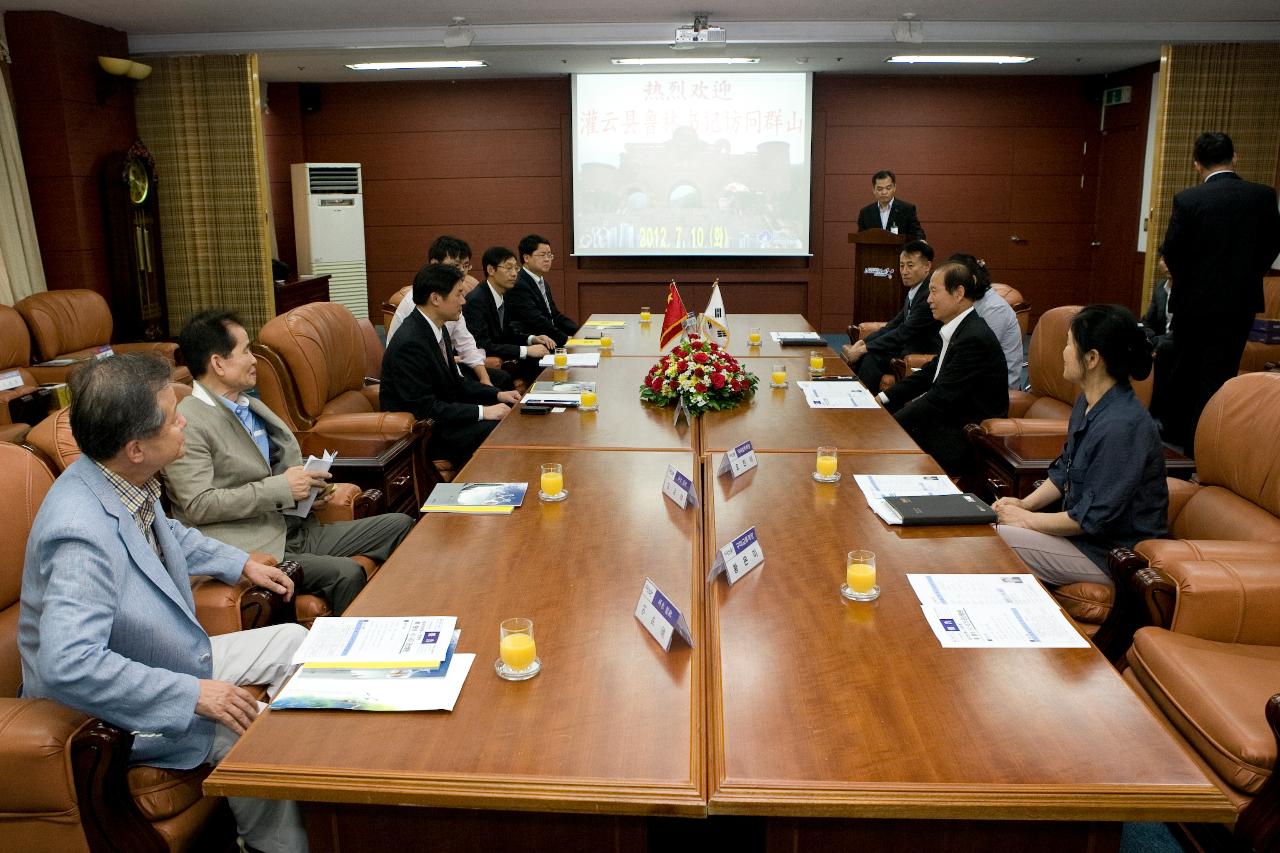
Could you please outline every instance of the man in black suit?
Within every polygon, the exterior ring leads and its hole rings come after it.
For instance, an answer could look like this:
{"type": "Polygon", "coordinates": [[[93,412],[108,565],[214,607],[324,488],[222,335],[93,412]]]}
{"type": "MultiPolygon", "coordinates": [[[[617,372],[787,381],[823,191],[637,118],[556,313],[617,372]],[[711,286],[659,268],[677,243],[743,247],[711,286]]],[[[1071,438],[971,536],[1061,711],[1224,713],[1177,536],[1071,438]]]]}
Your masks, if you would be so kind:
{"type": "Polygon", "coordinates": [[[578,324],[559,311],[544,278],[551,268],[554,257],[548,240],[540,235],[530,234],[521,239],[517,249],[523,266],[518,275],[515,285],[506,298],[506,321],[514,333],[521,335],[544,335],[552,339],[557,347],[562,346],[578,330],[578,324]]]}
{"type": "Polygon", "coordinates": [[[397,334],[386,351],[382,365],[380,400],[382,411],[402,411],[435,421],[427,449],[433,458],[446,459],[460,468],[521,396],[517,391],[501,391],[462,374],[457,366],[448,334],[443,334],[446,322],[459,319],[464,302],[463,272],[458,267],[428,263],[414,277],[412,296],[417,309],[403,321],[408,334],[397,334]]]}
{"type": "Polygon", "coordinates": [[[1241,179],[1234,171],[1235,155],[1232,141],[1226,134],[1205,132],[1198,137],[1193,150],[1195,171],[1204,179],[1199,185],[1176,194],[1161,253],[1176,284],[1169,297],[1169,310],[1176,318],[1194,318],[1194,327],[1183,326],[1175,351],[1173,373],[1174,393],[1170,395],[1166,439],[1183,445],[1189,456],[1193,454],[1196,425],[1206,404],[1222,384],[1235,375],[1256,313],[1265,309],[1262,279],[1280,251],[1280,212],[1277,208],[1277,194],[1273,188],[1241,179]]]}
{"type": "Polygon", "coordinates": [[[1168,310],[1168,302],[1172,287],[1168,268],[1162,256],[1157,256],[1157,263],[1162,279],[1155,284],[1150,302],[1142,318],[1142,326],[1152,344],[1154,361],[1152,398],[1149,409],[1152,416],[1161,419],[1166,418],[1168,403],[1174,393],[1172,371],[1175,359],[1175,349],[1171,314],[1168,310]]]}
{"type": "Polygon", "coordinates": [[[933,457],[951,477],[968,473],[973,453],[964,434],[964,425],[1008,414],[1007,366],[999,340],[973,307],[986,291],[988,285],[971,274],[967,267],[958,263],[945,263],[931,275],[927,302],[941,326],[942,351],[924,367],[878,396],[880,400],[922,449],[933,457]]]}
{"type": "Polygon", "coordinates": [[[928,281],[934,256],[933,248],[924,241],[911,241],[904,246],[900,254],[900,276],[907,295],[904,305],[898,314],[881,328],[855,343],[842,347],[842,355],[849,364],[856,367],[858,377],[866,387],[874,392],[879,390],[881,377],[891,371],[891,360],[913,353],[932,354],[939,352],[942,343],[938,333],[941,324],[934,318],[928,304],[928,281]]]}
{"type": "Polygon", "coordinates": [[[525,335],[514,333],[506,320],[506,298],[516,282],[520,267],[514,253],[505,247],[492,247],[484,252],[482,262],[487,280],[476,287],[467,295],[463,311],[468,328],[475,337],[477,345],[488,354],[518,365],[517,373],[526,380],[534,378],[540,370],[537,361],[556,347],[554,341],[545,335],[525,335]]]}
{"type": "Polygon", "coordinates": [[[858,218],[858,231],[880,228],[903,236],[909,240],[925,241],[925,233],[918,219],[915,206],[901,199],[896,199],[896,177],[892,171],[882,170],[873,175],[872,184],[876,201],[861,209],[858,218]]]}

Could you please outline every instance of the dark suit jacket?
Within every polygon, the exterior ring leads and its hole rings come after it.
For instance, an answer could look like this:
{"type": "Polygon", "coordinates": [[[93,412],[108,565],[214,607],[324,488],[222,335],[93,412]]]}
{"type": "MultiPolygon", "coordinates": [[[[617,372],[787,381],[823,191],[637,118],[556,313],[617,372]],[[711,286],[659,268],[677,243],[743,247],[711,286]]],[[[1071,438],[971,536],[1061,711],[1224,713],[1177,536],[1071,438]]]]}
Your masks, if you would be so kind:
{"type": "Polygon", "coordinates": [[[559,311],[549,289],[545,301],[532,275],[522,268],[513,287],[505,297],[504,310],[507,325],[513,333],[523,336],[542,334],[552,338],[558,346],[563,346],[566,340],[577,331],[578,325],[571,319],[559,311]],[[548,310],[547,300],[551,304],[548,310]]]}
{"type": "Polygon", "coordinates": [[[1196,317],[1198,325],[1207,316],[1235,317],[1264,310],[1263,277],[1280,251],[1280,212],[1277,208],[1277,194],[1273,188],[1243,180],[1232,171],[1215,175],[1199,185],[1177,193],[1161,250],[1174,282],[1169,308],[1175,316],[1196,317]]]}
{"type": "MultiPolygon", "coordinates": [[[[520,347],[526,344],[527,335],[518,335],[512,332],[510,325],[500,320],[495,300],[487,282],[481,282],[467,296],[463,311],[467,327],[476,340],[477,345],[489,355],[497,357],[504,361],[513,361],[520,359],[520,347]]],[[[508,302],[504,306],[504,313],[510,311],[510,306],[508,302]]]]}
{"type": "Polygon", "coordinates": [[[928,286],[927,280],[920,283],[912,299],[904,301],[904,306],[897,315],[879,330],[870,334],[866,340],[867,351],[891,359],[914,353],[929,354],[937,353],[941,349],[940,323],[934,319],[927,301],[928,286]]]}
{"type": "Polygon", "coordinates": [[[963,432],[964,425],[990,418],[1007,416],[1009,399],[1006,361],[999,341],[976,310],[961,321],[951,338],[941,371],[937,373],[937,358],[886,391],[889,410],[908,433],[951,474],[958,473],[971,452],[963,432]]]}
{"type": "MultiPolygon", "coordinates": [[[[909,240],[925,240],[925,233],[918,219],[915,205],[895,197],[891,204],[888,222],[889,230],[896,226],[899,234],[909,240]]],[[[858,231],[882,228],[878,203],[874,202],[861,209],[858,218],[858,231]]]]}
{"type": "Polygon", "coordinates": [[[379,397],[382,411],[410,412],[419,418],[431,418],[439,426],[472,424],[479,420],[476,405],[490,405],[497,402],[498,389],[462,375],[452,360],[453,353],[448,334],[443,337],[449,349],[450,362],[447,366],[434,332],[419,310],[411,313],[393,339],[384,356],[379,397]]]}

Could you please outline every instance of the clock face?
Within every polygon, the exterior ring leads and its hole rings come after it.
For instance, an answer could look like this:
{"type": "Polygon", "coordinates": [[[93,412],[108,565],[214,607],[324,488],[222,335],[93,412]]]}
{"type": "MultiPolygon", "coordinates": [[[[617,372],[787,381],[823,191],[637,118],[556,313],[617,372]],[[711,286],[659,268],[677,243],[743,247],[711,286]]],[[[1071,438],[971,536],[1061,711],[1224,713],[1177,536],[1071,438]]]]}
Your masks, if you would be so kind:
{"type": "Polygon", "coordinates": [[[137,160],[132,160],[126,165],[125,175],[130,201],[136,205],[142,204],[148,196],[150,185],[150,178],[144,165],[137,160]]]}

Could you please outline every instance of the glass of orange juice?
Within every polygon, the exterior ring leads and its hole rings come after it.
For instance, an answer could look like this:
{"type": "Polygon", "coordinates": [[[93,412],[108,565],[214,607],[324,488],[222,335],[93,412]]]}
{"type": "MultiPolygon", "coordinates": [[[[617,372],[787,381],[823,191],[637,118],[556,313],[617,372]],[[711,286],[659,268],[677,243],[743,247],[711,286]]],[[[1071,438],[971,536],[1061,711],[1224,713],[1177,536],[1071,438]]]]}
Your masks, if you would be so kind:
{"type": "Polygon", "coordinates": [[[821,353],[817,351],[811,351],[809,358],[809,373],[814,376],[819,376],[825,374],[825,361],[821,353]]]}
{"type": "Polygon", "coordinates": [[[564,500],[568,494],[564,487],[562,465],[558,463],[543,463],[541,467],[539,498],[544,501],[555,502],[564,500]]]}
{"type": "Polygon", "coordinates": [[[753,327],[749,329],[748,338],[748,342],[750,347],[759,347],[761,344],[761,331],[759,327],[753,327]]]}
{"type": "Polygon", "coordinates": [[[774,363],[771,368],[771,388],[785,388],[788,386],[786,366],[782,363],[774,363]]]}
{"type": "Polygon", "coordinates": [[[840,480],[840,474],[837,469],[838,461],[837,448],[829,446],[822,446],[817,449],[815,468],[813,475],[814,480],[825,483],[834,483],[840,480]]]}
{"type": "Polygon", "coordinates": [[[580,399],[579,412],[596,412],[598,408],[597,383],[593,381],[589,381],[580,383],[580,399]]]}
{"type": "Polygon", "coordinates": [[[645,306],[640,309],[640,322],[647,323],[651,321],[651,314],[649,306],[645,306]]]}
{"type": "Polygon", "coordinates": [[[875,554],[867,550],[854,550],[847,553],[845,582],[841,587],[841,593],[847,599],[855,601],[873,601],[879,596],[880,590],[876,582],[876,567],[875,554]]]}
{"type": "Polygon", "coordinates": [[[527,618],[511,618],[500,623],[500,657],[494,664],[497,675],[505,680],[512,681],[522,681],[533,677],[540,672],[541,665],[536,653],[532,620],[527,618]]]}
{"type": "Polygon", "coordinates": [[[602,350],[611,350],[613,344],[612,337],[607,334],[600,336],[600,346],[602,350]]]}
{"type": "Polygon", "coordinates": [[[559,347],[554,350],[554,366],[561,369],[566,368],[568,364],[568,356],[567,349],[563,347],[559,347]]]}

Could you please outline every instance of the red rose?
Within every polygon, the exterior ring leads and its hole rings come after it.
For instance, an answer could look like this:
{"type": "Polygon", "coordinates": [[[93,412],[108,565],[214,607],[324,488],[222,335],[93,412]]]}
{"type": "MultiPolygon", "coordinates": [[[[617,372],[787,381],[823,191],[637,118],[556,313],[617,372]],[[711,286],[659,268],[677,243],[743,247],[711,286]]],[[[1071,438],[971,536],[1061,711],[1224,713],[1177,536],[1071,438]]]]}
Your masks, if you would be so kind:
{"type": "Polygon", "coordinates": [[[699,382],[695,386],[695,391],[698,393],[706,393],[709,387],[704,383],[699,382]]]}
{"type": "Polygon", "coordinates": [[[736,393],[742,391],[743,387],[741,383],[736,379],[730,380],[730,387],[732,391],[736,393]]]}
{"type": "Polygon", "coordinates": [[[726,378],[724,374],[718,372],[711,375],[711,384],[713,388],[718,390],[724,387],[726,382],[726,378]]]}
{"type": "Polygon", "coordinates": [[[678,360],[676,367],[678,373],[684,373],[688,368],[688,362],[685,360],[678,360]]]}
{"type": "Polygon", "coordinates": [[[699,364],[705,364],[709,361],[709,356],[703,352],[697,352],[692,355],[693,360],[699,364]]]}
{"type": "Polygon", "coordinates": [[[693,375],[698,378],[702,378],[705,376],[705,372],[703,368],[699,367],[694,369],[693,375]]]}

